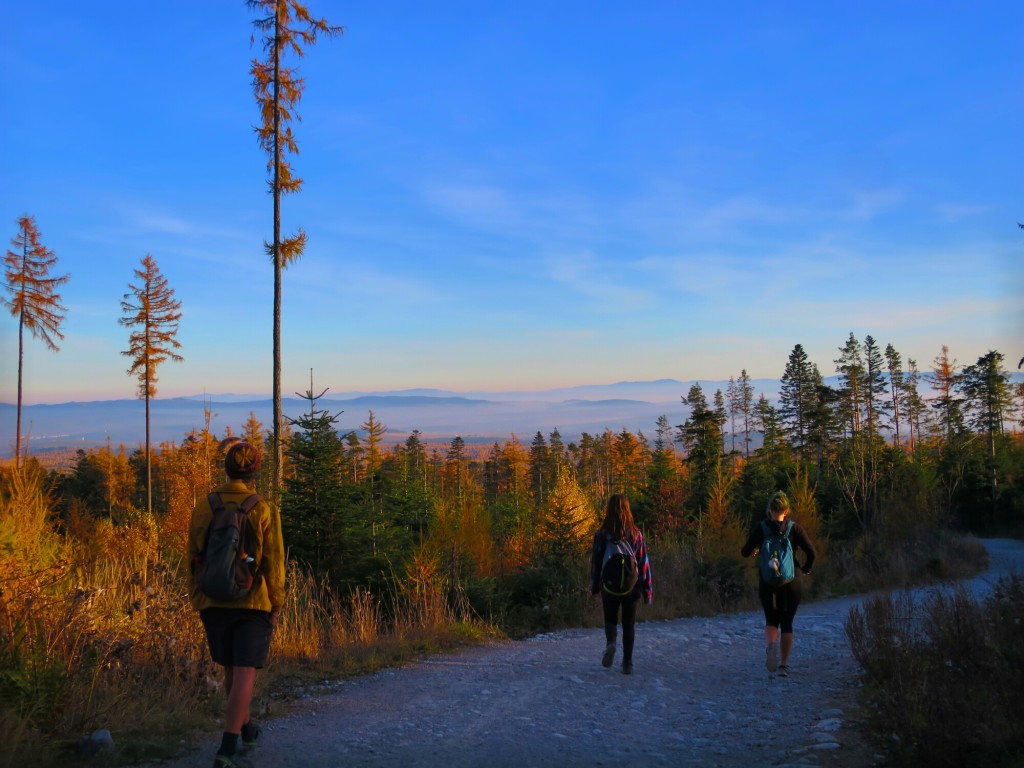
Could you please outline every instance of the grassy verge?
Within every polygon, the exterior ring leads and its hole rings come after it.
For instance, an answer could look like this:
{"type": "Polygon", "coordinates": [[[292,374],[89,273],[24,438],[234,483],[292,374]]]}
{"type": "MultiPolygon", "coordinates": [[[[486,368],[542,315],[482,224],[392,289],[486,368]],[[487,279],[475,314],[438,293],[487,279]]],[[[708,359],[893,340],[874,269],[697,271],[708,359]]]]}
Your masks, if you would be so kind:
{"type": "Polygon", "coordinates": [[[1024,678],[1024,579],[1016,575],[1001,579],[990,597],[979,603],[962,588],[930,595],[922,604],[914,604],[905,593],[877,597],[852,610],[845,629],[854,654],[865,673],[864,699],[871,730],[878,743],[886,748],[896,765],[926,765],[941,768],[1024,766],[1024,720],[1020,715],[1019,697],[1024,678]]]}

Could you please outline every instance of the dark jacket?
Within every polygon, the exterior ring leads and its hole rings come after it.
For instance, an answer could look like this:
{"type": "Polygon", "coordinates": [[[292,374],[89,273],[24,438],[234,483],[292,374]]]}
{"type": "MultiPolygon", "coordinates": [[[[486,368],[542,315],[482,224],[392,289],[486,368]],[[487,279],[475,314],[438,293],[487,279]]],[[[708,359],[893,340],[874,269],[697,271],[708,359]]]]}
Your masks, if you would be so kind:
{"type": "MultiPolygon", "coordinates": [[[[653,586],[651,570],[647,549],[642,533],[637,529],[635,538],[629,542],[637,559],[639,575],[638,581],[633,593],[637,597],[642,597],[645,604],[650,604],[653,599],[653,586]]],[[[607,544],[609,540],[602,527],[596,532],[592,546],[591,569],[591,592],[595,595],[601,591],[600,582],[600,573],[607,544]]]]}

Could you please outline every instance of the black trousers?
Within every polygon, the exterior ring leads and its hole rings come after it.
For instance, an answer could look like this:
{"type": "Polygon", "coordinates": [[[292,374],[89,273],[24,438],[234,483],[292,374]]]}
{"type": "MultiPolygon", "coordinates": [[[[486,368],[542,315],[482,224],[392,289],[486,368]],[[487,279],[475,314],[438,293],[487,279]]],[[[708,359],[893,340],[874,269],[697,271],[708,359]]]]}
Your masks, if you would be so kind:
{"type": "Polygon", "coordinates": [[[610,644],[616,642],[616,632],[621,610],[621,616],[623,647],[623,661],[631,661],[634,645],[636,616],[640,598],[639,594],[634,592],[624,596],[612,595],[603,590],[601,591],[604,616],[606,640],[610,644]]]}

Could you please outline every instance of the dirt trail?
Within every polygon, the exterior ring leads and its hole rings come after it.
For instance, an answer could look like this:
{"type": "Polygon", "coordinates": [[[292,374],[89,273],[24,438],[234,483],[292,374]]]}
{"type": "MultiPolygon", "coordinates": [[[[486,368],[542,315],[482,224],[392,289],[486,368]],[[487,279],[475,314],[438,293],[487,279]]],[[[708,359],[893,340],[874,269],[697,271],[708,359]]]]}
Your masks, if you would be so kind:
{"type": "MultiPolygon", "coordinates": [[[[617,662],[610,670],[599,665],[604,643],[601,629],[568,630],[517,642],[500,642],[443,655],[357,679],[333,683],[302,699],[291,714],[265,722],[262,743],[252,758],[257,766],[306,768],[439,766],[445,768],[572,766],[749,766],[752,760],[771,766],[870,766],[879,757],[859,740],[848,718],[856,691],[857,670],[842,629],[850,607],[864,598],[845,598],[803,604],[796,621],[796,643],[789,678],[771,677],[764,669],[761,612],[638,624],[633,676],[623,675],[617,662]]],[[[988,573],[967,583],[978,594],[985,593],[1003,572],[1024,572],[1024,543],[1008,540],[985,540],[992,560],[988,573]]],[[[210,733],[188,757],[160,764],[167,768],[209,766],[219,735],[210,733]]]]}

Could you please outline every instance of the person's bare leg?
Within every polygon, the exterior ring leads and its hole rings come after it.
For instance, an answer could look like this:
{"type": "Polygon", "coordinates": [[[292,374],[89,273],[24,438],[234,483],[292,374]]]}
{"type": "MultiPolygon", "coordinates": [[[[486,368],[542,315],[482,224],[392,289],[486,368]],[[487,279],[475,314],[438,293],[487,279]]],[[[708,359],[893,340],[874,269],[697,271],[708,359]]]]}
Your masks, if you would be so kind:
{"type": "Polygon", "coordinates": [[[251,699],[253,694],[257,670],[253,667],[237,667],[228,669],[229,674],[225,676],[228,695],[224,731],[228,733],[240,733],[242,725],[249,720],[251,699]]]}
{"type": "Polygon", "coordinates": [[[781,666],[788,666],[788,661],[794,642],[794,634],[791,632],[781,634],[780,652],[781,658],[781,666]]]}

